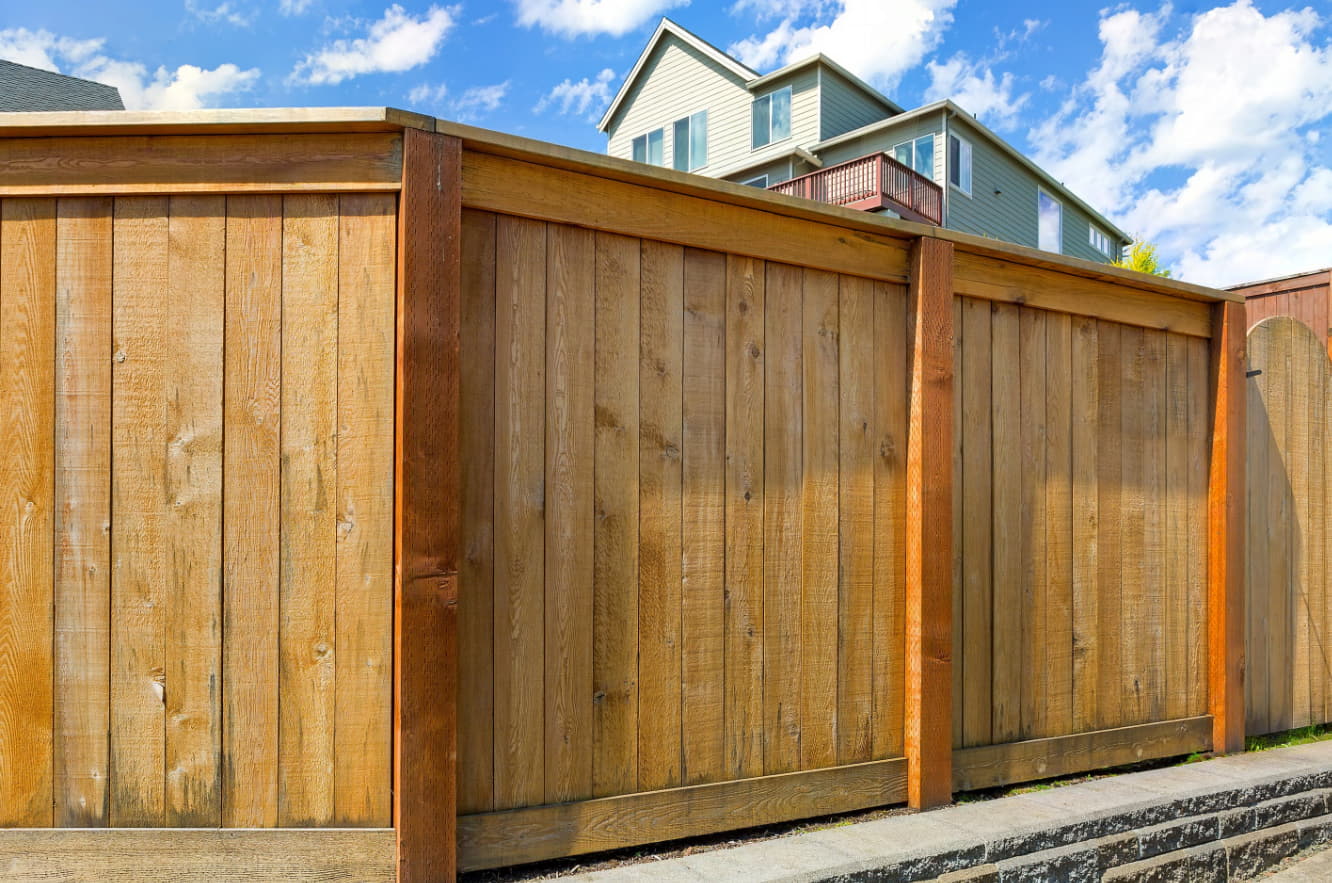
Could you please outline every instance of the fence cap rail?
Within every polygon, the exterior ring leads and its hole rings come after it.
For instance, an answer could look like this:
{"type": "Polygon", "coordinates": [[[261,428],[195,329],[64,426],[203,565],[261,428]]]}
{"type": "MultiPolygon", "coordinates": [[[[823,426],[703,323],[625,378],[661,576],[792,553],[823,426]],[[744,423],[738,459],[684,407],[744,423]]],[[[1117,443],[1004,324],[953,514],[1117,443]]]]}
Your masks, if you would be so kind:
{"type": "Polygon", "coordinates": [[[1183,299],[1208,302],[1244,300],[1242,294],[1144,274],[978,236],[778,194],[728,182],[469,126],[390,107],[336,107],[316,108],[219,109],[192,111],[109,111],[0,113],[0,138],[130,135],[388,132],[410,128],[457,136],[468,149],[719,201],[904,240],[928,235],[952,242],[958,251],[973,253],[1183,299]]]}

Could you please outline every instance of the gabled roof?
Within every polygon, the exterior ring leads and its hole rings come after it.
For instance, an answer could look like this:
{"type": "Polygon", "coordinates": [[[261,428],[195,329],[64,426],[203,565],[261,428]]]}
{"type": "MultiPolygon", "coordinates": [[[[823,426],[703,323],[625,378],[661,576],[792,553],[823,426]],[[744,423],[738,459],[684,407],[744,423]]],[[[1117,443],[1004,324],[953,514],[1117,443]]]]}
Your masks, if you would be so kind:
{"type": "Polygon", "coordinates": [[[1125,243],[1133,241],[1130,236],[1069,190],[1064,183],[1056,180],[1050,174],[979,121],[969,112],[957,105],[950,99],[943,99],[884,120],[875,122],[849,132],[843,133],[810,146],[810,151],[819,152],[832,146],[856,140],[865,136],[878,133],[933,113],[945,112],[960,119],[988,142],[1029,171],[1048,186],[1056,188],[1104,229],[1125,243]]]}
{"type": "Polygon", "coordinates": [[[640,74],[647,60],[660,43],[669,35],[675,37],[732,72],[746,83],[759,77],[758,73],[709,43],[664,16],[598,124],[599,131],[605,131],[640,74]]]}
{"type": "Polygon", "coordinates": [[[876,89],[824,54],[818,53],[762,76],[748,83],[747,87],[751,90],[755,90],[808,66],[821,65],[836,73],[893,114],[901,113],[904,109],[892,101],[876,89]]]}
{"type": "Polygon", "coordinates": [[[77,110],[124,110],[119,91],[114,87],[83,79],[68,76],[0,59],[0,112],[16,111],[21,112],[77,110]]]}

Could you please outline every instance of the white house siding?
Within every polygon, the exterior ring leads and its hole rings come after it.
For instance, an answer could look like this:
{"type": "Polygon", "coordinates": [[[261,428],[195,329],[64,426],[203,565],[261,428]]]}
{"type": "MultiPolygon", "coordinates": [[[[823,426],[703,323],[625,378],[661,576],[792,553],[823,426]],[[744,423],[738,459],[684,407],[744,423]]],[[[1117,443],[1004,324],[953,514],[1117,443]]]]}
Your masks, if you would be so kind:
{"type": "Polygon", "coordinates": [[[799,163],[791,157],[787,156],[749,168],[732,175],[728,175],[726,179],[738,183],[744,183],[763,175],[767,175],[769,185],[781,182],[807,171],[803,163],[799,163]]]}
{"type": "Polygon", "coordinates": [[[705,174],[732,164],[738,158],[749,153],[751,96],[740,77],[713,61],[672,35],[667,35],[652,53],[608,128],[608,153],[613,156],[631,159],[633,139],[657,128],[665,128],[663,159],[669,167],[673,154],[673,122],[701,110],[708,111],[708,165],[695,171],[705,174]]]}
{"type": "Polygon", "coordinates": [[[841,75],[828,68],[824,68],[821,75],[822,87],[822,103],[820,140],[828,139],[884,119],[890,112],[879,102],[872,99],[860,88],[852,84],[841,75]]]}

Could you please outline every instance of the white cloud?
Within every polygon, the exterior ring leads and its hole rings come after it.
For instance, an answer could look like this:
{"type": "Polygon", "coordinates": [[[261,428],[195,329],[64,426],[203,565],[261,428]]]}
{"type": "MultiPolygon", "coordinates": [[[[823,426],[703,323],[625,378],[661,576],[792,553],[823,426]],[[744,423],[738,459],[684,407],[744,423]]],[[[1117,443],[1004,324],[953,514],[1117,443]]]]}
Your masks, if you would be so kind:
{"type": "Polygon", "coordinates": [[[1012,74],[1006,72],[997,78],[989,64],[972,62],[964,53],[957,53],[943,63],[929,62],[927,67],[932,80],[925,94],[926,101],[948,98],[983,121],[1000,129],[1010,129],[1015,125],[1018,113],[1027,103],[1029,96],[1025,94],[1014,96],[1014,79],[1012,74]]]}
{"type": "Polygon", "coordinates": [[[622,36],[669,9],[688,4],[689,0],[516,0],[518,24],[527,27],[537,26],[545,31],[568,38],[586,35],[601,35],[622,36]]]}
{"type": "Polygon", "coordinates": [[[820,52],[827,54],[854,73],[882,88],[891,88],[903,73],[918,65],[938,44],[951,22],[956,0],[789,0],[749,2],[760,10],[783,11],[782,20],[766,34],[754,35],[731,45],[730,51],[748,65],[760,69],[790,63],[820,52]]]}
{"type": "Polygon", "coordinates": [[[238,27],[248,27],[253,21],[256,16],[255,12],[244,13],[235,8],[229,0],[211,8],[202,6],[195,0],[186,0],[185,6],[188,11],[203,23],[208,24],[226,23],[238,27]]]}
{"type": "Polygon", "coordinates": [[[1031,132],[1037,160],[1093,204],[1104,208],[1126,228],[1156,242],[1185,279],[1211,284],[1229,284],[1325,266],[1332,251],[1332,152],[1315,134],[1332,120],[1332,43],[1314,41],[1323,23],[1312,9],[1290,10],[1266,16],[1246,0],[1191,16],[1176,37],[1162,36],[1171,11],[1168,6],[1151,15],[1124,8],[1101,14],[1102,60],[1058,111],[1031,132]]]}
{"type": "Polygon", "coordinates": [[[295,67],[289,78],[291,82],[315,85],[335,85],[356,76],[369,73],[405,71],[425,63],[433,57],[456,22],[458,7],[431,6],[420,19],[409,14],[400,5],[394,4],[386,9],[382,18],[370,24],[364,37],[336,40],[311,54],[295,67]]]}
{"type": "Polygon", "coordinates": [[[469,88],[448,105],[450,112],[458,121],[471,121],[486,113],[492,112],[499,108],[508,91],[510,84],[507,80],[501,83],[469,88]]]}
{"type": "Polygon", "coordinates": [[[160,65],[150,76],[147,66],[139,62],[113,58],[103,53],[105,40],[100,38],[80,40],[59,36],[46,31],[32,31],[16,28],[0,30],[0,57],[36,67],[77,76],[117,87],[127,109],[166,110],[196,109],[214,105],[216,100],[251,88],[261,75],[258,69],[242,69],[234,64],[223,64],[209,70],[185,63],[172,70],[160,65]]]}
{"type": "Polygon", "coordinates": [[[422,83],[411,90],[408,94],[408,99],[411,104],[417,106],[432,105],[439,105],[447,95],[447,88],[445,84],[438,84],[433,86],[427,83],[422,83]]]}
{"type": "Polygon", "coordinates": [[[280,0],[279,10],[283,16],[293,16],[302,14],[312,5],[312,0],[280,0]]]}
{"type": "Polygon", "coordinates": [[[610,102],[612,95],[610,85],[616,74],[611,68],[605,68],[592,80],[584,78],[576,82],[568,78],[558,84],[539,100],[534,109],[535,113],[542,113],[548,108],[558,106],[558,113],[562,115],[572,114],[591,120],[596,120],[610,102]]]}

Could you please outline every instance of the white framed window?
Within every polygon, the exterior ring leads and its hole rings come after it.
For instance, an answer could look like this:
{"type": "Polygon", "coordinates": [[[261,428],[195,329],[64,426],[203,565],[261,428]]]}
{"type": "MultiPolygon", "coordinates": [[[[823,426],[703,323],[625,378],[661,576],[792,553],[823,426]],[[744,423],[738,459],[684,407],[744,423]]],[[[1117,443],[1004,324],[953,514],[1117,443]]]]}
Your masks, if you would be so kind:
{"type": "Polygon", "coordinates": [[[743,185],[765,189],[768,187],[769,181],[768,175],[764,174],[742,182],[743,185]]]}
{"type": "Polygon", "coordinates": [[[632,157],[634,161],[657,165],[664,165],[664,128],[659,128],[633,139],[632,146],[632,157]]]}
{"type": "Polygon", "coordinates": [[[676,121],[673,126],[673,168],[683,171],[692,171],[707,165],[708,161],[707,150],[707,113],[706,109],[676,121]]]}
{"type": "Polygon", "coordinates": [[[969,197],[972,193],[972,144],[951,133],[948,136],[948,173],[949,183],[969,197]]]}
{"type": "Polygon", "coordinates": [[[893,149],[893,157],[898,161],[931,180],[934,180],[934,135],[930,134],[895,145],[893,149]]]}
{"type": "Polygon", "coordinates": [[[792,89],[788,86],[755,99],[752,104],[752,136],[751,145],[753,149],[790,137],[792,89]]]}
{"type": "Polygon", "coordinates": [[[1062,204],[1046,191],[1038,189],[1037,199],[1038,219],[1038,247],[1043,250],[1058,253],[1062,253],[1062,204]]]}
{"type": "Polygon", "coordinates": [[[1093,224],[1089,224],[1089,244],[1108,257],[1114,257],[1114,249],[1109,236],[1093,224]]]}

